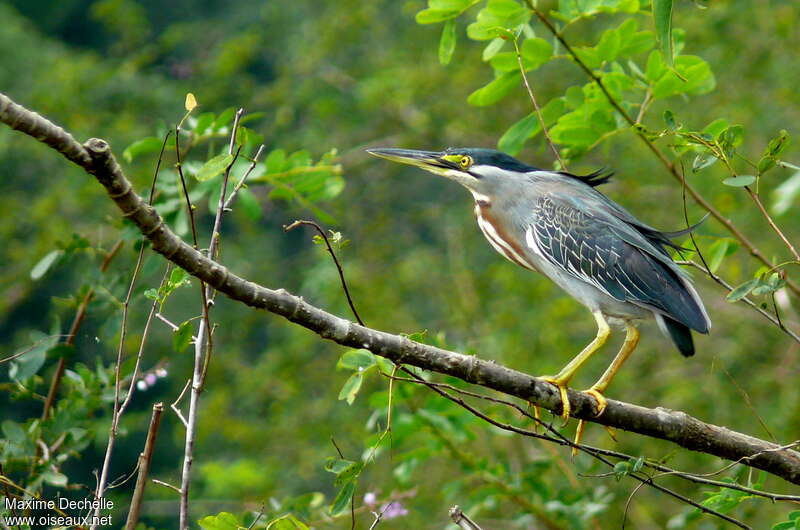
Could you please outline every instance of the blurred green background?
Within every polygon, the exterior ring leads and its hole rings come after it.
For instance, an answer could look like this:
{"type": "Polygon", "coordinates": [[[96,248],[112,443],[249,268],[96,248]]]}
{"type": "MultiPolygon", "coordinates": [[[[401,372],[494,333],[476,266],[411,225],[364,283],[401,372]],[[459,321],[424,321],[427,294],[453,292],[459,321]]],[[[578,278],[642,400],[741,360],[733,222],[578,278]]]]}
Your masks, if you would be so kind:
{"type": "MultiPolygon", "coordinates": [[[[457,20],[458,45],[450,65],[438,64],[439,27],[415,24],[414,15],[427,5],[422,1],[280,1],[20,0],[0,2],[0,91],[68,129],[79,139],[106,138],[119,156],[127,145],[181,119],[185,93],[194,92],[203,110],[218,114],[230,106],[264,114],[247,126],[264,136],[267,149],[308,150],[315,159],[335,147],[346,185],[340,195],[318,203],[350,243],[339,252],[357,308],[369,326],[397,333],[428,332],[425,339],[533,374],[554,373],[595,334],[589,313],[544,279],[511,265],[489,247],[475,225],[469,195],[456,185],[415,170],[368,158],[365,147],[438,149],[450,146],[495,146],[500,135],[531,110],[529,97],[521,86],[496,106],[468,106],[467,96],[492,78],[479,57],[483,46],[464,37],[467,20],[457,20]]],[[[280,513],[294,497],[321,491],[329,504],[337,491],[324,459],[336,455],[332,437],[348,459],[359,459],[385,423],[386,379],[371,373],[352,406],[336,398],[350,372],[334,369],[342,349],[284,321],[220,298],[213,310],[215,352],[202,400],[191,506],[193,520],[222,511],[280,513]]],[[[449,506],[459,504],[487,528],[619,528],[624,516],[631,528],[714,528],[718,523],[645,486],[625,505],[637,482],[593,475],[609,471],[582,455],[572,460],[568,450],[501,434],[424,391],[399,384],[391,449],[383,449],[358,481],[356,508],[370,491],[380,499],[399,498],[408,514],[380,522],[380,528],[444,528],[449,506]]],[[[5,355],[26,348],[35,332],[67,331],[84,284],[96,280],[97,254],[81,252],[34,281],[29,272],[44,255],[78,234],[92,246],[107,249],[119,238],[117,212],[95,181],[43,146],[4,127],[0,129],[0,191],[5,201],[0,223],[0,349],[5,355]]],[[[607,395],[649,407],[677,408],[706,421],[784,443],[800,437],[799,346],[744,305],[727,303],[723,290],[696,271],[694,275],[715,326],[709,336],[696,337],[698,356],[683,360],[651,322],[643,327],[643,341],[607,395]]],[[[688,127],[699,130],[718,117],[745,126],[744,151],[756,158],[781,128],[796,136],[800,113],[796,74],[800,69],[800,4],[791,0],[729,0],[700,5],[676,1],[674,25],[685,30],[685,50],[710,62],[718,87],[707,94],[656,102],[644,122],[658,130],[667,107],[688,127]]],[[[315,214],[296,202],[273,200],[268,186],[250,187],[260,204],[254,216],[236,207],[223,226],[222,261],[236,273],[271,287],[283,287],[336,314],[351,318],[330,258],[303,228],[285,234],[281,226],[315,214]]],[[[651,225],[670,231],[683,227],[681,189],[633,134],[625,131],[570,165],[577,172],[609,167],[617,176],[603,191],[651,225]]],[[[168,373],[133,398],[113,460],[111,478],[130,474],[143,442],[152,403],[174,401],[191,372],[192,353],[173,353],[171,330],[155,322],[142,367],[168,373]]],[[[130,238],[108,273],[78,337],[77,352],[68,366],[109,367],[115,357],[119,310],[137,252],[130,238]]],[[[720,164],[696,174],[686,177],[777,264],[790,257],[743,191],[719,184],[725,174],[720,164]]],[[[109,425],[108,386],[85,408],[86,443],[59,467],[72,484],[94,488],[93,471],[100,467],[109,425]]],[[[586,442],[668,462],[678,469],[707,473],[725,462],[621,431],[615,444],[601,427],[589,427],[586,442]]],[[[22,423],[37,417],[56,360],[48,358],[25,393],[1,369],[3,418],[22,423]]],[[[177,485],[185,430],[172,412],[164,415],[151,475],[177,485]]],[[[585,79],[574,65],[558,60],[529,75],[539,100],[545,102],[585,79]]],[[[149,303],[142,292],[158,285],[160,261],[150,256],[134,298],[126,353],[135,354],[149,303]]],[[[176,528],[176,493],[150,484],[142,520],[152,528],[176,528]]],[[[759,529],[782,520],[789,510],[785,505],[747,499],[731,513],[759,529]]],[[[726,260],[718,272],[735,286],[750,278],[759,266],[741,249],[726,260]]],[[[177,292],[164,311],[176,323],[196,315],[199,304],[196,287],[177,292]]],[[[122,165],[139,191],[147,190],[156,161],[152,154],[122,165]]],[[[575,44],[591,44],[611,23],[601,17],[566,33],[575,44]]],[[[552,168],[552,153],[539,136],[518,155],[535,166],[552,168]]],[[[608,363],[620,337],[582,371],[574,385],[587,387],[608,363]]],[[[759,187],[768,207],[791,171],[777,168],[759,187]]],[[[668,478],[663,482],[699,502],[714,490],[668,478]]],[[[114,521],[122,522],[132,486],[131,481],[109,492],[117,505],[114,521]]],[[[711,219],[698,230],[701,248],[728,234],[711,219]]],[[[775,218],[794,241],[800,233],[796,207],[775,218]]],[[[213,216],[201,202],[197,222],[206,243],[213,216]]],[[[785,323],[797,331],[796,299],[782,308],[785,323]]],[[[44,491],[84,498],[87,488],[60,489],[49,483],[44,491]]],[[[320,528],[350,528],[349,517],[323,522],[311,515],[320,528]]],[[[768,478],[765,489],[792,492],[780,479],[768,478]]],[[[734,470],[721,475],[756,482],[759,478],[734,470]]],[[[362,511],[357,527],[368,528],[373,517],[362,511]]],[[[697,220],[704,212],[689,202],[689,217],[697,220]]],[[[800,162],[796,144],[782,158],[800,162]]],[[[640,16],[640,27],[651,29],[651,20],[640,16]]]]}

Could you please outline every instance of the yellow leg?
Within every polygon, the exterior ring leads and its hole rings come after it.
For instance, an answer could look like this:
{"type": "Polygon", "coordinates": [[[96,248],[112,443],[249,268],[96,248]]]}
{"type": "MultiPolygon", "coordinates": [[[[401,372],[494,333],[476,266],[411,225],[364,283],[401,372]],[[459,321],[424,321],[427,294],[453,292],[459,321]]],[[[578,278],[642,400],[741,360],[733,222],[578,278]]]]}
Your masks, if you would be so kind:
{"type": "Polygon", "coordinates": [[[580,367],[599,349],[606,343],[610,335],[610,329],[608,324],[602,314],[598,311],[593,313],[598,326],[598,331],[594,340],[588,345],[555,376],[545,376],[541,378],[556,386],[559,390],[562,403],[562,413],[561,415],[565,422],[569,419],[570,413],[570,405],[567,393],[568,384],[580,367]]]}
{"type": "MultiPolygon", "coordinates": [[[[607,402],[603,394],[613,378],[622,365],[636,348],[638,344],[640,335],[636,327],[629,323],[625,325],[627,331],[625,340],[620,350],[612,362],[597,382],[584,392],[593,396],[597,402],[597,417],[606,409],[607,402]]],[[[583,425],[584,421],[580,420],[576,434],[575,444],[579,443],[583,430],[583,425]]]]}

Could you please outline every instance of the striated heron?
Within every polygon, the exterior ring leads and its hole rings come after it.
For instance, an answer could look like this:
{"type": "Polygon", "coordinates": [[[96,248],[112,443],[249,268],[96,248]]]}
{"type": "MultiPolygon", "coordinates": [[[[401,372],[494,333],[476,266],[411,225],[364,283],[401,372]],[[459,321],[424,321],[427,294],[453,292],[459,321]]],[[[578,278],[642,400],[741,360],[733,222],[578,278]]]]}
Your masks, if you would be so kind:
{"type": "Polygon", "coordinates": [[[455,181],[468,189],[474,198],[478,226],[493,248],[509,260],[524,268],[542,273],[590,310],[598,326],[597,336],[556,375],[543,377],[559,389],[564,420],[569,419],[570,407],[566,389],[577,371],[609,339],[611,324],[626,328],[626,338],[620,350],[600,379],[585,392],[596,398],[598,416],[606,407],[605,390],[616,373],[639,343],[638,321],[652,317],[685,357],[695,354],[691,330],[708,334],[711,324],[702,302],[685,272],[674,263],[667,251],[668,247],[679,249],[671,240],[691,231],[694,227],[676,232],[663,232],[644,224],[595,188],[609,180],[610,175],[597,172],[584,176],[535,168],[497,150],[480,148],[451,148],[441,152],[381,148],[367,150],[370,154],[393,161],[412,165],[455,181]]]}

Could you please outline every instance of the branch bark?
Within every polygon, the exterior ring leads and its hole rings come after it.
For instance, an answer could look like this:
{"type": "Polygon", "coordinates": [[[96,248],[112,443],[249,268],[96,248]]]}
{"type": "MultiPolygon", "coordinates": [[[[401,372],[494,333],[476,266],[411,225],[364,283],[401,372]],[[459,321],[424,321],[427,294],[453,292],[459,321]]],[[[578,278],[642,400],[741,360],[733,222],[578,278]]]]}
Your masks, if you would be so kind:
{"type": "MultiPolygon", "coordinates": [[[[0,121],[49,145],[96,177],[125,217],[133,221],[150,241],[155,251],[231,299],[277,314],[316,333],[321,337],[348,347],[364,348],[393,361],[448,375],[516,397],[557,413],[561,410],[559,392],[551,385],[538,378],[510,369],[493,362],[415,342],[403,336],[365,327],[327,312],[282,289],[273,290],[242,278],[202,254],[183,241],[166,226],[162,218],[135,193],[112,154],[107,142],[92,138],[82,146],[70,135],[37,114],[27,110],[0,93],[0,121]]],[[[568,394],[574,417],[596,423],[668,441],[686,449],[712,455],[764,470],[800,486],[800,452],[719,426],[705,423],[682,412],[659,407],[654,409],[609,399],[607,408],[599,417],[595,417],[592,397],[570,390],[568,394]]]]}

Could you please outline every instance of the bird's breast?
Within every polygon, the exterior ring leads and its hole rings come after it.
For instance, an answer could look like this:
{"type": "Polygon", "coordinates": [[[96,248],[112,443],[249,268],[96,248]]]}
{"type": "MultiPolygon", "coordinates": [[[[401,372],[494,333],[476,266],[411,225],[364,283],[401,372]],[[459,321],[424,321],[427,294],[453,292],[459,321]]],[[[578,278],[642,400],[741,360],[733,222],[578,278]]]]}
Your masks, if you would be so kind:
{"type": "Polygon", "coordinates": [[[475,213],[480,230],[494,249],[510,261],[524,268],[538,272],[538,268],[526,257],[526,252],[523,246],[523,242],[513,236],[513,234],[493,215],[491,203],[485,200],[478,199],[475,205],[475,213]]]}

